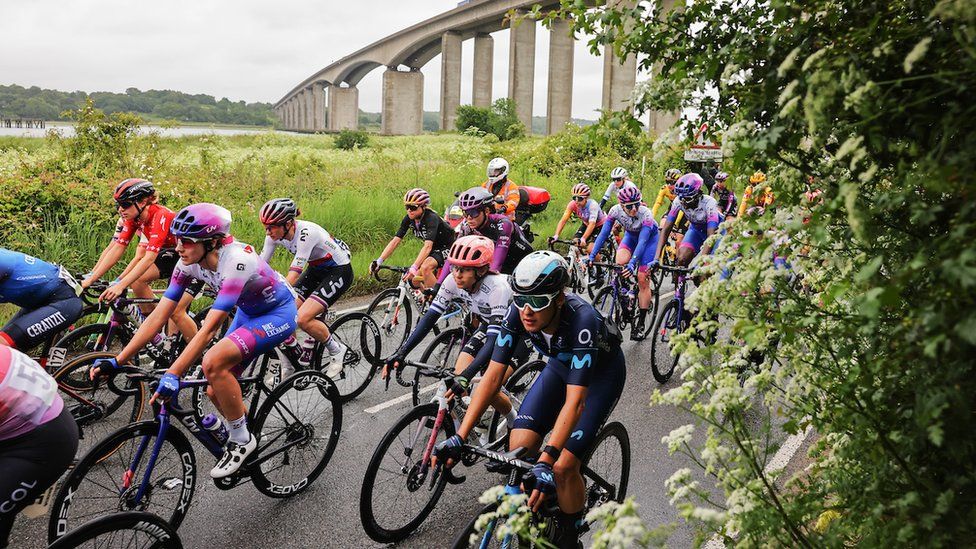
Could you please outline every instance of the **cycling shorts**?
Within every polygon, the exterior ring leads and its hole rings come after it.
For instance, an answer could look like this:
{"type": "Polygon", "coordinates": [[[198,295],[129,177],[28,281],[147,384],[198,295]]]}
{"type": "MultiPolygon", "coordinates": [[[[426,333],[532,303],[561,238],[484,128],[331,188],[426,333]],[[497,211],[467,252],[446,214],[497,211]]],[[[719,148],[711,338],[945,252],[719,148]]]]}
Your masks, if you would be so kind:
{"type": "Polygon", "coordinates": [[[288,300],[275,309],[259,315],[251,317],[238,308],[235,316],[224,337],[234,343],[240,351],[242,356],[241,362],[232,370],[234,374],[239,376],[247,366],[250,360],[271,350],[283,342],[294,333],[297,325],[297,309],[293,300],[288,300]]]}
{"type": "MultiPolygon", "coordinates": [[[[599,373],[594,373],[586,394],[583,412],[564,447],[582,460],[598,432],[615,407],[624,387],[626,376],[625,359],[622,351],[618,347],[612,351],[599,353],[594,368],[599,368],[599,373]]],[[[543,437],[552,429],[565,401],[566,383],[558,368],[547,365],[530,388],[519,409],[513,429],[530,429],[543,437]]]]}
{"type": "MultiPolygon", "coordinates": [[[[695,254],[699,253],[704,242],[708,236],[706,230],[697,228],[695,226],[691,226],[686,232],[678,248],[692,248],[695,254]]],[[[713,248],[717,247],[717,241],[716,244],[713,248]]]]}
{"type": "MultiPolygon", "coordinates": [[[[461,350],[462,353],[467,353],[473,357],[477,356],[485,344],[487,337],[487,325],[482,321],[481,324],[467,340],[461,350]]],[[[516,342],[515,347],[510,365],[520,365],[526,362],[531,352],[530,342],[523,338],[516,342]]]]}
{"type": "MultiPolygon", "coordinates": [[[[177,264],[180,259],[178,254],[175,249],[166,248],[159,251],[154,263],[159,273],[158,280],[170,280],[177,264]]],[[[199,294],[204,285],[203,281],[194,278],[188,285],[184,292],[195,297],[199,294]]]]}
{"type": "Polygon", "coordinates": [[[445,264],[448,250],[443,249],[439,250],[436,249],[431,251],[428,257],[433,258],[437,263],[437,267],[443,267],[445,264]]]}
{"type": "Polygon", "coordinates": [[[55,483],[72,462],[78,447],[79,431],[69,409],[66,405],[57,417],[36,427],[28,433],[0,442],[0,483],[0,547],[5,547],[16,515],[55,483]]]}
{"type": "Polygon", "coordinates": [[[351,264],[318,268],[314,267],[307,267],[296,282],[295,287],[296,292],[304,299],[312,299],[322,304],[326,309],[337,302],[340,297],[351,287],[353,280],[353,272],[351,264]]]}
{"type": "Polygon", "coordinates": [[[73,324],[80,316],[85,303],[75,293],[74,289],[66,282],[62,282],[47,299],[46,303],[34,309],[20,309],[0,330],[0,338],[4,339],[15,348],[26,352],[64,330],[73,324]]]}
{"type": "MultiPolygon", "coordinates": [[[[637,264],[639,268],[645,268],[654,261],[656,253],[657,239],[658,239],[656,230],[649,238],[642,253],[642,257],[639,259],[637,264]]],[[[637,234],[629,232],[625,232],[619,246],[621,249],[625,249],[632,252],[636,248],[639,238],[637,234]]]]}

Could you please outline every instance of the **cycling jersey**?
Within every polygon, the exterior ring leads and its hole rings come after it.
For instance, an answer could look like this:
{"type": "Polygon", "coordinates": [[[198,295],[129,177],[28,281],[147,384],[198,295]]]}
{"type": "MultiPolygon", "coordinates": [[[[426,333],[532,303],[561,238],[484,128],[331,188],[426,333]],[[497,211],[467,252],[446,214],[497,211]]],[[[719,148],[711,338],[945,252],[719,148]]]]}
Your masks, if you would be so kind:
{"type": "Polygon", "coordinates": [[[238,242],[228,236],[228,241],[218,251],[218,264],[216,272],[202,268],[199,264],[185,265],[182,261],[178,263],[164,296],[177,302],[186,288],[194,279],[203,281],[216,291],[217,295],[212,308],[218,310],[228,312],[235,306],[248,315],[258,315],[274,309],[289,302],[294,303],[294,293],[290,285],[259,256],[250,245],[238,242]]]}
{"type": "Polygon", "coordinates": [[[6,249],[0,247],[0,302],[13,304],[23,308],[30,308],[39,306],[47,303],[49,297],[60,287],[68,281],[70,275],[60,267],[28,255],[6,249]]]}
{"type": "Polygon", "coordinates": [[[559,318],[559,323],[554,334],[550,335],[541,332],[527,332],[522,324],[517,307],[511,305],[501,325],[492,355],[491,361],[507,364],[512,357],[515,342],[527,336],[536,349],[548,358],[548,362],[523,401],[513,428],[530,429],[544,436],[551,429],[562,408],[568,385],[588,387],[582,414],[565,446],[576,456],[583,456],[615,405],[623,389],[626,376],[624,357],[620,347],[621,338],[615,328],[611,328],[594,307],[575,294],[567,294],[559,318]]]}
{"type": "Polygon", "coordinates": [[[716,200],[720,212],[723,217],[726,217],[730,215],[735,216],[737,211],[737,206],[738,202],[735,193],[727,187],[723,189],[715,185],[710,194],[716,200]]]}
{"type": "Polygon", "coordinates": [[[599,206],[599,204],[590,197],[582,206],[575,199],[568,204],[567,210],[574,216],[585,224],[596,222],[596,227],[602,227],[606,219],[606,215],[599,206]]]}
{"type": "Polygon", "coordinates": [[[172,249],[176,247],[176,238],[171,234],[170,229],[175,213],[160,204],[151,204],[143,211],[147,214],[145,221],[141,222],[134,220],[122,220],[122,230],[116,233],[114,240],[122,246],[127,246],[137,233],[146,236],[146,250],[150,252],[158,252],[163,249],[172,249]]]}
{"type": "Polygon", "coordinates": [[[703,195],[699,200],[697,205],[693,208],[686,207],[680,200],[674,202],[673,206],[666,218],[672,222],[675,222],[679,213],[683,213],[688,219],[692,228],[699,230],[713,229],[717,229],[722,217],[716,199],[710,196],[703,195]]]}
{"type": "Polygon", "coordinates": [[[495,242],[494,252],[490,271],[511,274],[520,260],[533,251],[532,246],[525,237],[520,227],[503,215],[499,214],[488,214],[480,228],[472,228],[467,219],[458,227],[457,232],[458,236],[481,235],[495,242]]]}
{"type": "Polygon", "coordinates": [[[612,181],[605,192],[600,203],[602,205],[606,203],[611,196],[616,200],[620,190],[630,187],[636,189],[636,185],[631,180],[627,179],[618,187],[616,183],[612,181]]]}
{"type": "Polygon", "coordinates": [[[64,406],[63,400],[58,393],[56,382],[39,364],[18,350],[0,345],[0,441],[6,440],[22,435],[55,418],[60,414],[64,406]]]}
{"type": "Polygon", "coordinates": [[[265,262],[269,262],[278,246],[284,247],[295,256],[289,270],[301,273],[307,264],[316,267],[329,267],[341,265],[346,265],[350,263],[350,254],[347,246],[339,240],[333,238],[324,228],[313,222],[302,220],[296,220],[294,234],[291,240],[286,239],[274,240],[270,236],[266,237],[261,257],[265,262]]]}
{"type": "Polygon", "coordinates": [[[632,251],[630,265],[644,269],[653,262],[656,254],[658,227],[649,208],[642,204],[638,207],[637,214],[633,216],[628,215],[621,205],[614,205],[607,215],[608,221],[604,225],[595,241],[593,249],[590,254],[590,260],[594,260],[596,255],[610,236],[615,224],[619,224],[624,229],[625,233],[620,243],[620,247],[632,251]]]}
{"type": "Polygon", "coordinates": [[[423,241],[433,241],[433,250],[447,250],[454,243],[455,233],[448,224],[433,210],[426,208],[420,220],[414,221],[408,215],[403,218],[401,225],[395,236],[402,239],[410,228],[417,238],[423,241]]]}
{"type": "Polygon", "coordinates": [[[743,195],[743,199],[740,205],[737,213],[738,217],[742,217],[748,209],[754,208],[758,208],[762,211],[774,202],[774,194],[769,186],[764,187],[757,195],[753,184],[750,184],[745,189],[743,195]]]}
{"type": "Polygon", "coordinates": [[[514,218],[516,208],[520,205],[520,199],[519,186],[507,178],[497,192],[491,187],[499,185],[493,185],[487,180],[481,185],[495,196],[499,196],[503,197],[504,203],[504,208],[498,206],[496,211],[503,214],[510,219],[514,218]]]}
{"type": "Polygon", "coordinates": [[[673,186],[668,184],[663,184],[660,190],[651,209],[653,218],[657,219],[659,209],[663,206],[665,198],[673,205],[676,199],[676,195],[673,189],[673,186]]]}

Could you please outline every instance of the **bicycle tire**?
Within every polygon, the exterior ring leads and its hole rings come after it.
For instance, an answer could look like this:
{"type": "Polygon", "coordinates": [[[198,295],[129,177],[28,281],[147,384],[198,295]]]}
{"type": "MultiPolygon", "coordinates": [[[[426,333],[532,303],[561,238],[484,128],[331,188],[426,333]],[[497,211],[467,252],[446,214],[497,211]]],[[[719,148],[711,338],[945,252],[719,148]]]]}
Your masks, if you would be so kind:
{"type": "Polygon", "coordinates": [[[627,323],[623,319],[623,313],[621,305],[615,298],[614,293],[614,288],[611,286],[604,286],[596,295],[592,302],[593,306],[601,315],[605,321],[610,323],[617,327],[623,333],[627,323]]]}
{"type": "MultiPolygon", "coordinates": [[[[443,331],[435,337],[421,355],[420,362],[426,364],[435,364],[448,371],[453,371],[458,357],[463,347],[464,329],[459,327],[443,331]],[[437,353],[433,361],[430,359],[437,353]]],[[[412,388],[411,387],[413,405],[417,406],[421,404],[419,396],[422,377],[419,369],[414,369],[415,373],[412,388]]]]}
{"type": "Polygon", "coordinates": [[[682,329],[674,325],[678,308],[677,300],[672,299],[661,311],[654,323],[654,328],[651,334],[651,351],[650,356],[652,373],[656,381],[661,384],[666,383],[671,378],[679,360],[680,354],[673,355],[669,345],[670,333],[680,333],[682,329]]]}
{"type": "MultiPolygon", "coordinates": [[[[313,467],[298,479],[285,484],[270,479],[267,473],[279,469],[292,461],[293,452],[285,451],[281,460],[269,460],[249,469],[255,487],[265,495],[275,498],[288,498],[300,493],[309,487],[327,466],[336,448],[341,431],[342,421],[342,408],[334,382],[323,373],[311,369],[295,373],[278,384],[262,404],[255,416],[252,432],[261,433],[259,447],[262,453],[267,453],[266,439],[272,435],[268,421],[273,412],[279,412],[286,424],[283,434],[287,443],[296,442],[295,437],[312,437],[324,427],[329,437],[323,451],[316,460],[294,460],[302,463],[313,462],[313,467]],[[331,420],[326,419],[325,423],[317,428],[307,423],[287,422],[292,419],[301,420],[288,404],[288,400],[297,400],[297,396],[289,394],[293,389],[298,391],[315,390],[329,403],[331,420]],[[278,466],[270,471],[264,466],[278,462],[278,466]]],[[[291,448],[301,448],[304,444],[297,444],[291,448]]],[[[310,445],[306,441],[305,448],[310,445]]]]}
{"type": "Polygon", "coordinates": [[[111,327],[109,323],[98,323],[85,325],[70,331],[53,344],[52,349],[59,348],[64,350],[63,364],[80,355],[92,352],[112,352],[113,356],[120,352],[131,336],[123,326],[117,326],[110,341],[106,338],[111,327]]]}
{"type": "Polygon", "coordinates": [[[144,547],[154,549],[182,549],[183,545],[175,529],[164,520],[154,514],[145,512],[129,511],[101,517],[88,522],[54,541],[47,549],[72,549],[80,547],[113,547],[121,545],[115,542],[124,540],[124,546],[136,548],[144,547]],[[100,536],[109,535],[109,539],[98,544],[100,536]],[[141,544],[135,543],[138,538],[144,538],[147,543],[141,544]],[[130,533],[127,537],[124,532],[130,533]]]}
{"type": "MultiPolygon", "coordinates": [[[[348,347],[343,360],[344,367],[340,377],[333,380],[341,403],[348,402],[360,395],[367,387],[379,368],[382,345],[381,331],[374,318],[366,313],[358,312],[350,312],[342,315],[329,325],[330,333],[348,347]],[[353,325],[351,332],[343,327],[353,325]],[[353,326],[358,323],[358,330],[353,326]]],[[[322,362],[326,352],[325,344],[317,343],[313,359],[313,368],[323,370],[322,362]]]]}
{"type": "MultiPolygon", "coordinates": [[[[408,537],[427,517],[436,505],[446,485],[446,477],[441,475],[432,489],[428,489],[430,471],[421,477],[412,477],[416,487],[412,490],[407,485],[407,490],[413,493],[424,491],[431,495],[417,513],[404,524],[380,524],[373,502],[377,474],[381,469],[383,459],[398,440],[401,432],[409,429],[416,422],[424,427],[416,443],[408,449],[394,450],[394,457],[404,456],[405,460],[399,466],[405,484],[415,472],[429,437],[429,432],[437,413],[437,403],[430,403],[413,408],[398,420],[384,435],[374,452],[366,469],[360,495],[360,517],[364,530],[372,540],[382,543],[395,543],[408,537]],[[402,468],[407,468],[408,472],[404,473],[402,468]],[[414,455],[415,451],[419,451],[419,456],[414,455]],[[419,461],[412,461],[415,456],[419,461]]],[[[454,435],[454,423],[448,417],[442,424],[443,440],[454,435]]],[[[399,519],[406,515],[401,504],[392,509],[399,519]]],[[[388,498],[382,493],[379,501],[391,501],[398,498],[388,498]]]]}
{"type": "Polygon", "coordinates": [[[452,545],[453,549],[466,549],[486,546],[482,541],[486,535],[491,536],[491,540],[497,541],[494,537],[493,532],[481,532],[476,527],[477,522],[482,515],[496,512],[500,502],[493,502],[482,507],[478,513],[469,521],[465,527],[456,537],[452,545]],[[472,539],[476,534],[480,534],[476,539],[472,539]]]}
{"type": "Polygon", "coordinates": [[[391,352],[397,350],[406,339],[413,327],[412,309],[409,298],[401,299],[399,307],[395,307],[396,300],[398,300],[400,293],[399,287],[385,289],[378,294],[370,304],[365,312],[375,320],[380,330],[384,348],[388,348],[391,352]],[[386,308],[391,307],[391,317],[387,318],[386,308]]]}
{"type": "MultiPolygon", "coordinates": [[[[629,484],[629,478],[631,466],[631,446],[628,432],[621,423],[614,421],[603,426],[591,446],[582,464],[589,469],[599,474],[603,470],[597,470],[598,466],[593,463],[594,455],[600,456],[598,451],[603,443],[612,438],[617,439],[620,448],[621,462],[621,473],[616,479],[616,489],[611,500],[622,503],[626,497],[629,484]]],[[[590,501],[591,491],[595,486],[589,485],[587,489],[587,511],[606,501],[590,501]]]]}
{"type": "MultiPolygon", "coordinates": [[[[51,505],[51,513],[48,525],[48,543],[52,542],[72,530],[71,523],[86,517],[112,515],[121,509],[128,510],[133,504],[128,498],[140,483],[144,472],[140,466],[134,474],[132,485],[120,494],[119,480],[132,464],[132,454],[122,450],[127,441],[134,441],[137,445],[142,437],[149,436],[154,439],[158,435],[159,425],[156,421],[144,421],[123,427],[90,449],[64,479],[51,505]],[[89,492],[104,494],[91,499],[108,501],[99,509],[93,505],[80,506],[89,492]],[[72,521],[71,516],[86,513],[72,521]]],[[[181,475],[176,477],[151,479],[148,490],[138,510],[148,510],[160,516],[174,528],[178,528],[191,505],[196,483],[196,467],[194,451],[188,438],[173,425],[167,431],[164,443],[153,473],[169,472],[159,464],[169,453],[175,450],[176,462],[181,469],[181,475]],[[171,491],[170,486],[181,488],[172,509],[167,505],[154,505],[154,492],[158,489],[171,491]]],[[[147,459],[144,455],[140,465],[144,466],[147,459]]]]}

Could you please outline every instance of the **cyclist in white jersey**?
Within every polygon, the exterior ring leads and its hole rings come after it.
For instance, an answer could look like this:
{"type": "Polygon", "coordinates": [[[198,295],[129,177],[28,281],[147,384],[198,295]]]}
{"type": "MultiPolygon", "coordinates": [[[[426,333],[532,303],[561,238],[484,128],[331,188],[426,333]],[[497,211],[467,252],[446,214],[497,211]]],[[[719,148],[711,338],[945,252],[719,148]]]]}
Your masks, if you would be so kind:
{"type": "Polygon", "coordinates": [[[616,199],[620,191],[626,188],[632,188],[637,189],[636,185],[630,180],[626,169],[622,167],[616,167],[611,172],[611,181],[599,204],[601,210],[611,197],[616,199]]]}
{"type": "Polygon", "coordinates": [[[333,238],[325,229],[313,222],[296,219],[301,213],[291,198],[276,198],[267,202],[260,211],[260,219],[266,230],[266,237],[261,257],[269,262],[277,247],[282,247],[295,255],[285,279],[294,286],[299,296],[297,300],[299,327],[311,337],[303,343],[304,351],[300,360],[307,364],[311,358],[311,350],[316,341],[324,343],[331,363],[325,373],[334,378],[341,374],[347,347],[330,333],[328,327],[320,318],[348,289],[353,281],[351,255],[345,243],[333,238]]]}

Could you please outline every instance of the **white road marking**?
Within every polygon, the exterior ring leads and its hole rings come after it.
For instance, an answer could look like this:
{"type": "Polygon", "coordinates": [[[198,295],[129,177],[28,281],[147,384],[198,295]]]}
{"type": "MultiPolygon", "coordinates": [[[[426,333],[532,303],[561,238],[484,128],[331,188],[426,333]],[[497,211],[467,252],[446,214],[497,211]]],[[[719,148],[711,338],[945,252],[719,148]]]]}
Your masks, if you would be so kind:
{"type": "MultiPolygon", "coordinates": [[[[412,394],[408,393],[399,397],[386,401],[366,409],[363,411],[370,414],[375,414],[383,410],[401,403],[409,401],[412,399],[412,394]]],[[[440,382],[436,382],[420,389],[419,394],[423,394],[428,392],[432,392],[437,387],[440,382]]]]}

